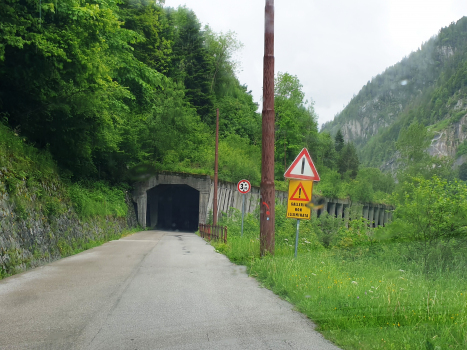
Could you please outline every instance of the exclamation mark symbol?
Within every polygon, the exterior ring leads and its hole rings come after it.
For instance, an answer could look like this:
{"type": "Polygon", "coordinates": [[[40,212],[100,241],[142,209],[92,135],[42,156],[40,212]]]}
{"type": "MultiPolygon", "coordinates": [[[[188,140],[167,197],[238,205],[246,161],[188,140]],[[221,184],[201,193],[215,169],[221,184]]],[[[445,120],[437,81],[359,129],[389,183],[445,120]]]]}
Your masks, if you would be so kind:
{"type": "Polygon", "coordinates": [[[305,164],[305,158],[302,158],[302,164],[301,173],[303,176],[305,164]]]}
{"type": "MultiPolygon", "coordinates": [[[[302,190],[303,189],[299,188],[299,198],[301,198],[301,194],[302,190]]],[[[303,173],[303,172],[302,171],[302,173],[303,173]]]]}

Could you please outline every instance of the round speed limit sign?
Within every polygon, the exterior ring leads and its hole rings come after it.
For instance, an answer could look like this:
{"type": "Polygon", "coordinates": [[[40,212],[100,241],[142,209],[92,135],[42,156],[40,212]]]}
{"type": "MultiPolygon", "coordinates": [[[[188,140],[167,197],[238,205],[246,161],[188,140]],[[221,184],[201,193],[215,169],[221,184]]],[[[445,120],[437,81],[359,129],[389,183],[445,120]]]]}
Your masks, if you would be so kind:
{"type": "Polygon", "coordinates": [[[239,181],[237,187],[238,191],[243,194],[247,194],[251,189],[251,185],[249,181],[244,179],[244,180],[239,181]]]}

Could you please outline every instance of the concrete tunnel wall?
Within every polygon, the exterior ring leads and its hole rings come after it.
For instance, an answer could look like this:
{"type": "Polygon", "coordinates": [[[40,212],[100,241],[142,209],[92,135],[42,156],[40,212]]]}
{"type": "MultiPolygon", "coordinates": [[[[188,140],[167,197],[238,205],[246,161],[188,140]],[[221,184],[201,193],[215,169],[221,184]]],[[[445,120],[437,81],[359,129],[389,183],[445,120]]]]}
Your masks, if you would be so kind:
{"type": "MultiPolygon", "coordinates": [[[[159,185],[187,185],[199,191],[199,223],[207,223],[209,211],[212,211],[214,192],[214,183],[208,175],[199,175],[172,173],[160,173],[143,182],[139,182],[134,185],[133,199],[137,206],[137,211],[138,221],[141,226],[146,227],[148,195],[148,191],[159,185]]],[[[353,203],[347,199],[337,199],[323,198],[324,202],[323,209],[318,211],[318,216],[322,215],[325,210],[329,215],[349,219],[349,208],[353,205],[361,206],[361,216],[371,222],[373,226],[382,226],[391,221],[394,207],[380,204],[366,203],[353,203]]],[[[219,181],[218,186],[218,213],[227,213],[230,208],[235,208],[241,211],[242,207],[242,195],[238,192],[236,183],[219,181]]],[[[245,195],[245,213],[253,213],[260,202],[260,191],[259,187],[252,187],[251,192],[245,195]]],[[[287,201],[287,197],[288,193],[283,191],[276,191],[276,199],[284,205],[287,201]]]]}

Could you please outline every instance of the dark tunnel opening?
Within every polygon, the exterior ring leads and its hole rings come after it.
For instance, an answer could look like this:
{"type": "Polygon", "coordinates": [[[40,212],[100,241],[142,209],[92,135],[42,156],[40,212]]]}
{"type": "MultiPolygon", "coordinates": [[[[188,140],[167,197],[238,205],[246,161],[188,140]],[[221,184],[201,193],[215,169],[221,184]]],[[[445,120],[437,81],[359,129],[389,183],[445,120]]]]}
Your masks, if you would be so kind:
{"type": "Polygon", "coordinates": [[[199,219],[199,191],[187,185],[159,185],[147,191],[147,214],[146,221],[148,227],[161,230],[186,231],[190,231],[194,232],[198,229],[199,219]]]}

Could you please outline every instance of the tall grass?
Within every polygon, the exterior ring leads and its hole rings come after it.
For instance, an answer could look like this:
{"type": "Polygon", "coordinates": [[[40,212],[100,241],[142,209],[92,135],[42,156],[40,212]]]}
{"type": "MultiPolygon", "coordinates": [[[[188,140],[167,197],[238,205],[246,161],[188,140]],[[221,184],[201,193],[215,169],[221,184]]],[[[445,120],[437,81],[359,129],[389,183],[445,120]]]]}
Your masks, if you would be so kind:
{"type": "Polygon", "coordinates": [[[91,218],[97,216],[104,217],[108,216],[121,217],[126,217],[128,211],[128,207],[125,201],[125,187],[111,187],[103,182],[94,182],[85,186],[80,183],[71,184],[68,189],[70,198],[77,213],[82,219],[91,218]]]}
{"type": "Polygon", "coordinates": [[[369,229],[363,220],[354,220],[347,223],[326,216],[301,223],[299,251],[298,258],[294,258],[294,246],[291,235],[295,233],[295,220],[282,218],[284,208],[277,206],[276,245],[275,255],[259,258],[259,222],[253,214],[246,217],[244,237],[240,237],[240,222],[238,212],[223,220],[229,227],[228,245],[216,244],[217,250],[225,254],[234,262],[247,265],[250,274],[258,279],[262,284],[293,304],[318,324],[318,330],[344,349],[467,349],[467,282],[466,255],[464,251],[451,261],[450,267],[434,270],[428,276],[424,271],[422,258],[411,254],[410,243],[381,243],[375,239],[382,229],[369,229]],[[327,237],[331,231],[333,237],[327,237]]]}

